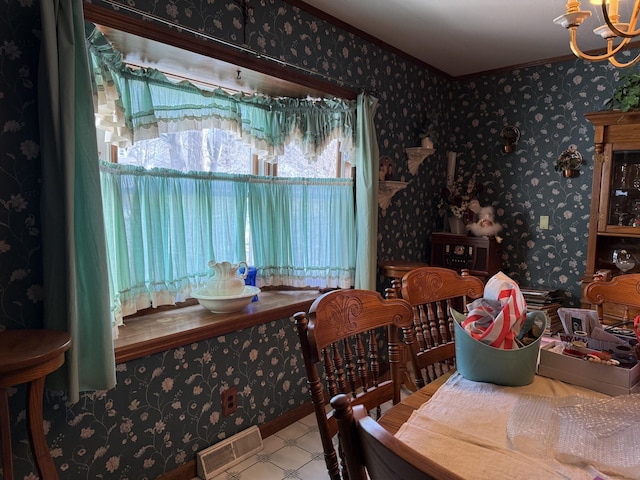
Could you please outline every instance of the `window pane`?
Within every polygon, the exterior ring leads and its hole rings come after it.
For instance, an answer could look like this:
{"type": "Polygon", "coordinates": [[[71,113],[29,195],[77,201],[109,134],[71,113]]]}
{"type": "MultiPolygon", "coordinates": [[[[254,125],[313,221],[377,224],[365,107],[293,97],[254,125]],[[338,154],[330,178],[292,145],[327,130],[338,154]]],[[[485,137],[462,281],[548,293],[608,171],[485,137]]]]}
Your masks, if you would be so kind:
{"type": "MultiPolygon", "coordinates": [[[[184,172],[197,171],[240,174],[252,174],[252,149],[231,133],[217,129],[206,129],[201,131],[188,131],[176,133],[163,134],[158,138],[136,142],[133,146],[118,149],[118,163],[139,166],[149,169],[162,168],[184,172]]],[[[293,142],[286,146],[285,154],[278,159],[278,176],[284,177],[321,178],[333,178],[337,177],[339,140],[333,140],[315,160],[307,158],[299,145],[293,142]]],[[[350,161],[345,152],[341,152],[342,163],[350,161]]]]}
{"type": "Polygon", "coordinates": [[[158,138],[137,142],[129,147],[119,149],[118,158],[118,163],[140,166],[147,168],[165,168],[183,172],[196,171],[247,174],[251,174],[251,149],[230,133],[216,129],[207,129],[200,131],[188,131],[176,133],[163,134],[158,138]]]}
{"type": "Polygon", "coordinates": [[[310,160],[306,157],[298,144],[291,143],[285,147],[285,154],[278,161],[278,176],[283,177],[324,178],[336,178],[339,141],[334,139],[315,160],[310,160]]]}

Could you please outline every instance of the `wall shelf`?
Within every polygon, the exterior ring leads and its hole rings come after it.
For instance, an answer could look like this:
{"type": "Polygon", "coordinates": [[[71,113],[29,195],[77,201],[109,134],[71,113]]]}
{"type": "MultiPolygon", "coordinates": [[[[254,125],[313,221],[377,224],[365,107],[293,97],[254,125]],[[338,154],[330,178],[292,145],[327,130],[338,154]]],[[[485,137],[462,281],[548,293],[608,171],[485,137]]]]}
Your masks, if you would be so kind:
{"type": "Polygon", "coordinates": [[[431,148],[415,147],[405,149],[408,157],[408,165],[410,173],[414,176],[418,171],[419,167],[424,160],[435,152],[435,149],[431,148]]]}
{"type": "Polygon", "coordinates": [[[399,191],[405,188],[408,184],[408,182],[394,181],[380,181],[378,191],[378,202],[380,207],[385,211],[390,204],[392,197],[399,191]]]}

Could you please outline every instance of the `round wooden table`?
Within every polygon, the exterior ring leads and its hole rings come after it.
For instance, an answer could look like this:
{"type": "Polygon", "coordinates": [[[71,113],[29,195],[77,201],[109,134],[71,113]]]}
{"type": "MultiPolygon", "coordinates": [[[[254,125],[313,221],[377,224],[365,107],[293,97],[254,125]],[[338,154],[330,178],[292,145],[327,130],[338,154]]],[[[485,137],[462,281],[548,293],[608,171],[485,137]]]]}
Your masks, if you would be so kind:
{"type": "Polygon", "coordinates": [[[26,329],[0,331],[0,443],[2,447],[2,461],[4,478],[9,480],[14,478],[13,471],[10,425],[10,417],[7,388],[28,382],[27,417],[32,449],[35,461],[43,480],[57,479],[58,475],[47,445],[44,433],[42,404],[46,376],[60,367],[64,362],[64,352],[69,349],[71,342],[70,336],[67,332],[43,329],[38,330],[26,329]]]}

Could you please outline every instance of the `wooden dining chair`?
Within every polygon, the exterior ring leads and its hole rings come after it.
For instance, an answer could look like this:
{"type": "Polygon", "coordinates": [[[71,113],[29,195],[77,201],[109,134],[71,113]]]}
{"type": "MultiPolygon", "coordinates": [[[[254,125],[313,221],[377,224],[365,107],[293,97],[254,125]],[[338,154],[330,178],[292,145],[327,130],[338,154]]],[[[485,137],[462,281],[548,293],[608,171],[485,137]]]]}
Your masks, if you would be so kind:
{"type": "Polygon", "coordinates": [[[384,299],[375,291],[352,289],[345,289],[326,293],[315,300],[308,313],[298,312],[294,316],[328,471],[332,480],[347,479],[344,463],[342,459],[342,474],[332,439],[337,433],[337,425],[331,411],[327,409],[329,399],[340,393],[348,394],[355,404],[360,404],[378,418],[381,414],[381,405],[390,401],[394,404],[400,401],[399,361],[398,344],[401,331],[406,343],[413,346],[412,309],[408,303],[400,299],[384,299]]]}
{"type": "Polygon", "coordinates": [[[632,322],[635,317],[640,313],[640,274],[624,274],[613,277],[611,281],[595,281],[589,284],[585,291],[585,298],[597,311],[598,318],[601,324],[611,323],[611,320],[607,321],[605,317],[619,321],[632,322]]]}
{"type": "Polygon", "coordinates": [[[349,480],[458,480],[462,478],[441,466],[396,438],[389,432],[367,415],[362,405],[352,405],[352,400],[346,395],[342,394],[331,398],[331,404],[338,427],[343,449],[349,480]]]}
{"type": "Polygon", "coordinates": [[[453,308],[461,312],[466,312],[466,304],[484,295],[484,283],[478,278],[465,273],[461,275],[450,269],[439,267],[421,267],[406,273],[401,282],[401,298],[412,306],[414,314],[413,320],[415,343],[413,349],[408,352],[418,357],[413,361],[418,364],[419,371],[413,375],[418,389],[452,368],[455,363],[454,321],[449,310],[453,308]]]}

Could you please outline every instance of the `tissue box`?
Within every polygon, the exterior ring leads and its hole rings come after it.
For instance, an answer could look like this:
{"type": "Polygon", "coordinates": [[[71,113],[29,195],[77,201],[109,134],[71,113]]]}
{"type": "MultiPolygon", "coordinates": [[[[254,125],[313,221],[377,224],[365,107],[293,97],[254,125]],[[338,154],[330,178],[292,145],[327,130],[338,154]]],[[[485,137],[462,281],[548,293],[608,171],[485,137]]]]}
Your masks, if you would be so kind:
{"type": "Polygon", "coordinates": [[[550,350],[559,343],[554,341],[540,348],[540,353],[538,369],[538,374],[611,395],[618,395],[634,393],[640,393],[640,361],[632,369],[594,363],[586,360],[557,353],[550,350]]]}

